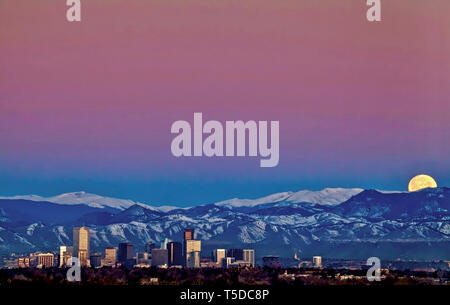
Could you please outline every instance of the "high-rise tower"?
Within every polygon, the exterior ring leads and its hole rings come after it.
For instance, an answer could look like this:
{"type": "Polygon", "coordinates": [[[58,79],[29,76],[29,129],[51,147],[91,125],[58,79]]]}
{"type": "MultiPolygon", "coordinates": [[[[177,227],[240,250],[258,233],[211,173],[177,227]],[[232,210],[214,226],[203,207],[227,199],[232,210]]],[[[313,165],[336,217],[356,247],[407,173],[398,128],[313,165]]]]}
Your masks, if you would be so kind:
{"type": "Polygon", "coordinates": [[[184,232],[183,250],[182,255],[183,253],[184,260],[185,262],[187,253],[186,250],[187,244],[187,240],[193,240],[194,238],[194,229],[185,229],[184,232]]]}
{"type": "Polygon", "coordinates": [[[77,257],[81,266],[89,266],[90,264],[89,260],[90,242],[90,237],[89,228],[85,227],[75,227],[73,230],[73,256],[77,257]]]}
{"type": "Polygon", "coordinates": [[[182,244],[179,242],[170,242],[167,244],[168,256],[168,265],[171,266],[178,265],[182,266],[183,264],[182,248],[182,244]]]}

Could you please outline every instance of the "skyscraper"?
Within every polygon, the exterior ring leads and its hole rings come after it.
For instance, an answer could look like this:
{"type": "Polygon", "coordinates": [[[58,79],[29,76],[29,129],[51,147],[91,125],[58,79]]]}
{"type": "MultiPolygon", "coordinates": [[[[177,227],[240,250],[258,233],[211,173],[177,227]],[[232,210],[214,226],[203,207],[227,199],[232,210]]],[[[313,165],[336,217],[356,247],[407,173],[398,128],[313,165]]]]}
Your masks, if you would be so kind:
{"type": "Polygon", "coordinates": [[[194,229],[185,229],[184,232],[184,240],[189,240],[194,239],[194,229]]]}
{"type": "Polygon", "coordinates": [[[59,267],[63,267],[64,263],[64,252],[68,251],[67,250],[67,246],[60,246],[59,257],[59,267]]]}
{"type": "Polygon", "coordinates": [[[136,264],[136,260],[134,258],[134,248],[132,243],[121,243],[119,244],[118,255],[118,261],[123,267],[127,268],[131,268],[136,264]]]}
{"type": "Polygon", "coordinates": [[[105,249],[105,266],[109,266],[111,267],[115,266],[116,262],[116,248],[112,247],[108,247],[106,248],[105,249]]]}
{"type": "Polygon", "coordinates": [[[254,249],[244,249],[243,252],[243,261],[250,264],[253,268],[255,265],[255,253],[254,249]]]}
{"type": "Polygon", "coordinates": [[[321,268],[322,266],[322,257],[320,256],[313,256],[313,266],[316,268],[321,268]]]}
{"type": "Polygon", "coordinates": [[[166,249],[153,249],[152,252],[152,266],[163,267],[163,266],[167,267],[168,261],[168,250],[166,249]]]}
{"type": "Polygon", "coordinates": [[[184,232],[183,249],[183,254],[182,252],[184,259],[184,265],[186,265],[187,253],[187,241],[189,240],[193,240],[194,238],[194,229],[185,229],[184,232]]]}
{"type": "Polygon", "coordinates": [[[60,261],[60,267],[62,267],[67,266],[67,262],[73,257],[74,250],[73,252],[73,246],[67,247],[66,245],[66,250],[62,252],[62,258],[59,258],[63,261],[60,261]]]}
{"type": "Polygon", "coordinates": [[[199,268],[200,266],[200,259],[201,245],[201,241],[199,240],[186,240],[186,251],[185,262],[187,267],[194,268],[199,268]]]}
{"type": "Polygon", "coordinates": [[[133,245],[132,243],[121,243],[119,244],[118,257],[118,261],[122,264],[128,263],[127,262],[128,260],[133,259],[134,252],[133,245]]]}
{"type": "Polygon", "coordinates": [[[221,266],[222,262],[222,261],[226,256],[226,250],[224,249],[216,249],[212,251],[213,260],[214,262],[220,266],[221,266]]]}
{"type": "Polygon", "coordinates": [[[182,244],[179,242],[170,242],[167,244],[168,256],[168,265],[171,266],[178,265],[182,266],[183,264],[182,248],[182,244]]]}
{"type": "Polygon", "coordinates": [[[78,258],[81,266],[89,266],[90,237],[89,232],[89,228],[85,227],[77,227],[73,229],[73,255],[78,258]]]}
{"type": "Polygon", "coordinates": [[[191,268],[199,268],[200,266],[200,252],[198,251],[187,252],[186,263],[186,267],[191,268]]]}
{"type": "Polygon", "coordinates": [[[187,240],[186,243],[186,251],[187,253],[194,252],[201,252],[201,241],[199,240],[187,240]]]}

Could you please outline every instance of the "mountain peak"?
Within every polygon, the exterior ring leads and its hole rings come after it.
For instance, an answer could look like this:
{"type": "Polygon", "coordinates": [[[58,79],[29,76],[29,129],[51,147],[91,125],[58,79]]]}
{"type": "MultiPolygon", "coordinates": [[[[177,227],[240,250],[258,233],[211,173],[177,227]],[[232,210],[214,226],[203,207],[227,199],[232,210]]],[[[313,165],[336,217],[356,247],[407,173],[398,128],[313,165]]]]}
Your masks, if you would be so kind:
{"type": "Polygon", "coordinates": [[[215,205],[220,206],[225,206],[230,208],[247,207],[251,207],[259,205],[268,203],[272,203],[282,201],[288,198],[292,193],[293,192],[280,192],[282,193],[277,193],[263,197],[255,199],[243,199],[235,198],[215,203],[215,205]]]}
{"type": "MultiPolygon", "coordinates": [[[[215,203],[213,205],[231,208],[249,208],[266,204],[275,204],[278,206],[289,206],[293,204],[309,203],[315,205],[334,206],[346,201],[352,197],[364,191],[366,191],[360,188],[341,188],[325,188],[319,191],[303,190],[295,192],[290,191],[277,193],[255,199],[243,199],[235,198],[215,203]]],[[[172,210],[181,209],[180,207],[169,206],[153,207],[149,205],[127,199],[121,199],[103,196],[86,192],[87,191],[80,191],[65,193],[50,197],[44,197],[36,195],[30,195],[7,197],[0,197],[4,199],[21,199],[33,201],[44,201],[58,204],[69,205],[83,204],[91,207],[104,209],[108,208],[122,211],[127,209],[134,205],[138,205],[151,210],[167,213],[172,210]]],[[[365,190],[376,192],[387,193],[391,192],[373,190],[365,190]]]]}
{"type": "Polygon", "coordinates": [[[305,190],[299,191],[291,195],[287,201],[294,203],[306,202],[308,203],[324,205],[335,205],[343,202],[355,195],[365,190],[358,188],[325,188],[319,191],[315,191],[305,190]]]}
{"type": "Polygon", "coordinates": [[[363,191],[363,189],[357,188],[325,188],[319,191],[303,190],[295,192],[285,192],[277,193],[257,199],[240,199],[236,198],[216,203],[219,206],[225,206],[230,208],[253,207],[260,205],[272,203],[276,203],[288,205],[298,203],[307,203],[323,205],[336,205],[345,201],[357,194],[363,191]]]}
{"type": "Polygon", "coordinates": [[[44,201],[58,204],[69,205],[74,205],[83,204],[91,207],[98,208],[110,208],[119,210],[123,210],[137,203],[131,200],[111,198],[85,192],[86,191],[79,191],[75,192],[64,193],[54,196],[48,197],[44,197],[36,195],[27,195],[8,197],[1,197],[7,199],[21,199],[33,201],[44,201]]]}
{"type": "Polygon", "coordinates": [[[84,191],[75,191],[77,192],[72,192],[60,194],[59,196],[67,196],[65,195],[70,196],[70,195],[77,196],[81,196],[86,195],[86,192],[84,191]]]}

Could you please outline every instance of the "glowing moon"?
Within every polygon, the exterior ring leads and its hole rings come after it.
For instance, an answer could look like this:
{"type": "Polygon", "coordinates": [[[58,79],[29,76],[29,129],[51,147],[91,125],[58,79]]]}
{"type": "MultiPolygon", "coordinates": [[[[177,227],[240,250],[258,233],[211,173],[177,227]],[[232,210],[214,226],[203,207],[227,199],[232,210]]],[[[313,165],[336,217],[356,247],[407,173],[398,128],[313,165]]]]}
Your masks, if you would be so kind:
{"type": "Polygon", "coordinates": [[[437,184],[433,178],[427,175],[417,175],[410,180],[408,187],[409,192],[420,190],[426,188],[436,188],[437,184]]]}

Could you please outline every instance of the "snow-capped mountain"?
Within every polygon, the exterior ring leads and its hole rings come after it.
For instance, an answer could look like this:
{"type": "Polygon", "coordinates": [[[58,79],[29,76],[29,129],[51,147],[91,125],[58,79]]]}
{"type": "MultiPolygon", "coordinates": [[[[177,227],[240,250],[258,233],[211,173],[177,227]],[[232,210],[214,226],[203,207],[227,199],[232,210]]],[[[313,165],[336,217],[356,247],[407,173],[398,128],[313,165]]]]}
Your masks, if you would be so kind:
{"type": "Polygon", "coordinates": [[[274,194],[264,197],[256,199],[243,199],[235,198],[215,203],[215,205],[220,206],[224,206],[229,208],[248,207],[252,207],[263,204],[279,202],[284,200],[288,198],[292,195],[292,192],[281,192],[283,193],[278,193],[274,194]]]}
{"type": "MultiPolygon", "coordinates": [[[[316,191],[304,190],[296,192],[286,192],[278,193],[257,199],[240,199],[236,198],[216,203],[215,204],[219,206],[225,206],[230,208],[247,207],[251,207],[264,204],[273,203],[303,203],[301,202],[325,205],[332,205],[340,203],[361,192],[364,189],[354,188],[326,188],[320,191],[316,191]]],[[[121,199],[109,197],[89,193],[82,191],[67,193],[49,197],[45,197],[36,195],[23,195],[7,197],[0,197],[0,199],[19,199],[43,202],[50,202],[59,204],[70,205],[84,204],[90,207],[99,208],[110,208],[120,210],[124,210],[134,205],[141,205],[145,207],[159,211],[166,212],[180,208],[175,206],[162,206],[156,207],[127,199],[121,199]]]]}
{"type": "Polygon", "coordinates": [[[189,208],[176,208],[163,211],[141,204],[132,204],[128,207],[102,204],[101,208],[81,202],[66,204],[15,199],[0,199],[0,253],[16,252],[23,253],[37,250],[54,251],[60,245],[70,245],[72,241],[72,230],[74,226],[87,225],[91,231],[91,245],[93,250],[100,251],[105,247],[128,241],[134,243],[137,249],[150,241],[158,243],[166,238],[182,241],[182,233],[185,228],[195,228],[197,238],[202,240],[202,253],[208,254],[212,248],[249,247],[255,249],[258,257],[269,254],[277,254],[290,257],[295,250],[306,256],[315,254],[327,257],[365,258],[372,256],[391,258],[434,259],[449,259],[450,247],[450,189],[443,187],[415,192],[396,193],[354,189],[327,189],[317,192],[308,191],[280,193],[254,200],[234,200],[189,208]]]}
{"type": "Polygon", "coordinates": [[[363,189],[357,188],[348,188],[350,189],[342,188],[326,188],[320,191],[313,191],[305,190],[294,193],[285,201],[292,203],[299,203],[304,202],[316,204],[327,205],[335,205],[343,202],[349,199],[353,196],[363,191],[363,189]]]}
{"type": "Polygon", "coordinates": [[[156,210],[169,211],[178,207],[169,206],[153,207],[149,205],[143,203],[137,202],[127,199],[121,199],[97,195],[81,191],[78,192],[74,192],[61,194],[56,196],[48,197],[44,197],[36,195],[23,195],[7,197],[0,197],[0,199],[19,199],[42,202],[50,202],[58,204],[67,205],[80,205],[78,204],[86,205],[90,207],[103,209],[108,208],[120,210],[124,210],[134,205],[140,205],[146,208],[156,210]]]}
{"type": "Polygon", "coordinates": [[[308,203],[324,205],[335,205],[343,202],[364,190],[363,189],[357,188],[326,188],[320,191],[316,191],[304,190],[296,192],[286,192],[278,193],[257,199],[252,200],[248,199],[240,199],[236,198],[216,203],[216,205],[222,206],[226,206],[230,208],[251,207],[271,203],[284,203],[285,205],[289,205],[293,203],[308,203]]]}
{"type": "Polygon", "coordinates": [[[122,210],[126,209],[136,204],[136,202],[129,200],[119,199],[108,197],[87,193],[83,191],[75,192],[61,194],[56,196],[48,197],[44,197],[36,195],[24,195],[8,197],[0,197],[0,199],[20,199],[34,201],[42,201],[55,203],[59,204],[70,205],[76,205],[81,204],[96,208],[103,208],[107,207],[115,209],[122,210]]]}

